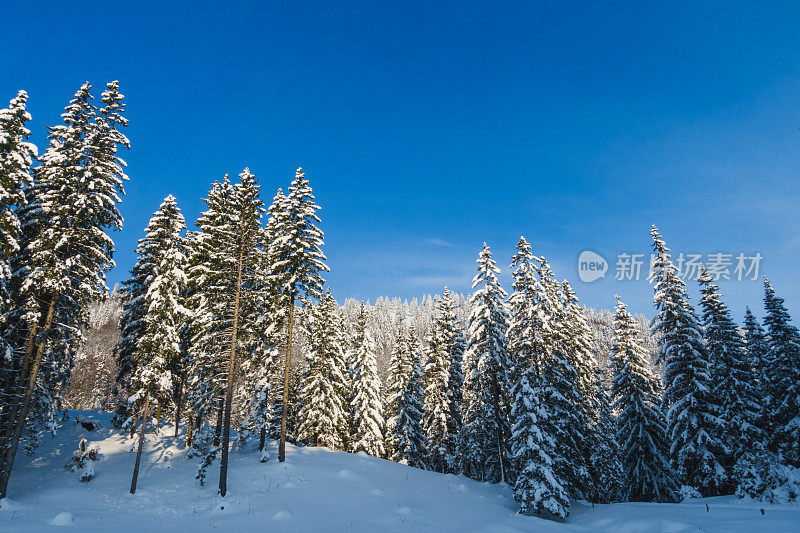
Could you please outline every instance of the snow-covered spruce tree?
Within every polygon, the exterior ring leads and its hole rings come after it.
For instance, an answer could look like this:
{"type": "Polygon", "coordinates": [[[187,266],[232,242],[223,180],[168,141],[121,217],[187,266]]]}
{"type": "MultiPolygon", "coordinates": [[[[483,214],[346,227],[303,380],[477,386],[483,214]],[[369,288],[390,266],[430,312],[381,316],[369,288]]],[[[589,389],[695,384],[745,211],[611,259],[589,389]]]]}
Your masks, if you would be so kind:
{"type": "MultiPolygon", "coordinates": [[[[0,110],[0,353],[6,354],[11,345],[5,342],[1,332],[6,330],[4,323],[10,310],[10,296],[7,285],[11,276],[9,263],[12,257],[19,252],[22,226],[18,217],[19,209],[25,205],[25,188],[32,186],[31,165],[37,154],[36,146],[28,141],[30,133],[26,125],[31,118],[26,108],[27,96],[26,91],[19,91],[16,97],[11,100],[8,108],[0,110]]],[[[3,368],[0,362],[0,373],[3,368]]]]}
{"type": "Polygon", "coordinates": [[[385,417],[386,421],[386,449],[388,458],[396,462],[419,468],[424,467],[425,443],[421,425],[423,393],[421,383],[421,372],[419,350],[414,346],[412,341],[416,336],[415,332],[409,332],[401,325],[396,336],[396,341],[391,356],[387,392],[385,417]]]}
{"type": "Polygon", "coordinates": [[[654,286],[654,301],[657,313],[652,322],[653,333],[658,336],[659,350],[658,362],[664,365],[664,399],[663,406],[666,410],[667,432],[673,466],[682,482],[697,489],[704,496],[717,495],[724,491],[727,482],[724,467],[724,445],[717,437],[720,407],[716,405],[712,389],[711,357],[705,344],[699,319],[688,301],[685,285],[671,260],[669,250],[654,225],[651,232],[655,254],[652,266],[651,282],[654,286]]]}
{"type": "Polygon", "coordinates": [[[676,500],[679,487],[668,457],[669,446],[667,442],[664,417],[660,404],[660,387],[656,377],[650,372],[647,353],[640,344],[633,318],[622,301],[618,298],[614,322],[615,338],[610,358],[614,369],[612,394],[618,415],[616,421],[616,440],[619,444],[622,464],[625,475],[624,499],[630,501],[650,501],[667,502],[676,500]]]}
{"type": "Polygon", "coordinates": [[[146,238],[150,246],[149,252],[155,261],[152,278],[144,296],[143,334],[138,340],[135,355],[135,369],[132,381],[130,403],[142,405],[140,438],[130,493],[135,493],[144,435],[150,415],[155,411],[157,420],[173,398],[173,391],[178,386],[182,372],[182,358],[181,333],[187,313],[182,300],[186,277],[184,270],[185,262],[181,233],[185,228],[185,222],[173,195],[168,195],[150,221],[146,238]]]}
{"type": "Polygon", "coordinates": [[[496,275],[499,271],[491,255],[488,245],[484,244],[478,259],[478,272],[473,281],[474,292],[470,299],[470,312],[467,339],[466,363],[464,389],[464,419],[459,441],[463,473],[480,481],[497,483],[506,481],[508,470],[508,442],[510,431],[508,420],[509,398],[508,376],[510,364],[506,343],[506,334],[508,327],[508,314],[505,304],[506,293],[500,285],[496,275]]]}
{"type": "Polygon", "coordinates": [[[621,456],[616,437],[616,420],[612,408],[612,401],[607,387],[605,374],[610,369],[598,367],[595,378],[593,400],[597,414],[592,433],[590,434],[591,450],[589,458],[593,484],[587,495],[593,503],[612,503],[620,500],[626,483],[621,461],[621,456]]]}
{"type": "Polygon", "coordinates": [[[357,326],[360,345],[355,353],[355,358],[353,370],[353,395],[350,412],[350,418],[352,422],[352,428],[349,445],[352,452],[363,451],[370,455],[381,457],[385,454],[383,439],[384,419],[382,414],[381,391],[381,382],[377,372],[375,348],[371,334],[367,331],[366,318],[362,302],[362,309],[357,326]]]}
{"type": "Polygon", "coordinates": [[[734,468],[744,455],[760,452],[764,436],[758,425],[760,405],[757,393],[757,384],[745,350],[744,341],[727,307],[722,301],[718,287],[707,270],[703,269],[699,278],[704,338],[712,360],[712,390],[720,407],[717,437],[725,447],[724,465],[729,482],[722,492],[732,494],[737,483],[734,473],[734,468]]]}
{"type": "Polygon", "coordinates": [[[599,478],[602,474],[593,470],[591,456],[599,443],[596,435],[599,412],[598,399],[594,397],[596,390],[594,386],[597,373],[597,363],[593,350],[593,335],[586,320],[586,314],[580,304],[576,294],[568,282],[564,280],[561,284],[562,316],[562,327],[558,329],[567,333],[563,338],[565,356],[575,372],[575,380],[569,388],[568,393],[571,397],[579,424],[574,430],[572,439],[577,447],[576,454],[581,462],[574,467],[577,472],[575,495],[588,499],[595,490],[599,478]]]}
{"type": "Polygon", "coordinates": [[[26,91],[19,91],[18,95],[11,101],[8,108],[0,110],[0,355],[0,427],[0,432],[5,425],[4,421],[13,402],[12,398],[6,397],[5,393],[10,392],[9,385],[15,381],[18,370],[14,368],[12,363],[18,362],[12,351],[14,347],[11,332],[13,321],[11,315],[13,311],[9,284],[11,277],[11,259],[20,252],[20,240],[22,236],[22,225],[19,219],[19,213],[26,203],[25,190],[32,185],[31,166],[37,154],[36,146],[26,141],[30,134],[26,124],[31,118],[26,109],[27,95],[26,91]]]}
{"type": "Polygon", "coordinates": [[[279,461],[285,461],[285,446],[286,420],[288,408],[288,390],[294,309],[298,300],[320,299],[323,282],[321,272],[329,271],[322,250],[324,235],[318,225],[321,221],[316,213],[320,208],[315,202],[311,187],[302,169],[298,168],[287,197],[282,202],[286,208],[278,210],[279,215],[272,227],[271,236],[268,253],[275,286],[286,302],[288,312],[285,348],[286,354],[282,404],[281,432],[279,446],[279,461]]]}
{"type": "Polygon", "coordinates": [[[764,298],[765,314],[764,321],[767,331],[768,352],[766,359],[767,394],[765,398],[765,411],[768,415],[766,424],[770,438],[769,449],[776,454],[781,462],[796,468],[800,468],[800,424],[798,416],[800,412],[800,332],[791,322],[791,318],[785,306],[783,298],[777,296],[770,282],[765,278],[765,294],[764,298]]]}
{"type": "Polygon", "coordinates": [[[312,446],[324,446],[334,450],[343,450],[348,434],[346,395],[347,391],[344,356],[344,342],[341,319],[339,315],[338,305],[328,289],[319,302],[312,310],[306,327],[310,344],[307,357],[308,363],[299,394],[298,431],[297,440],[312,446]]]}
{"type": "Polygon", "coordinates": [[[515,466],[514,499],[520,503],[520,514],[540,514],[544,511],[563,518],[569,514],[569,496],[557,465],[561,460],[557,439],[557,430],[552,426],[556,421],[553,405],[544,401],[545,393],[544,369],[552,352],[551,311],[545,290],[538,276],[538,264],[527,241],[521,236],[511,264],[513,272],[512,293],[509,297],[510,321],[508,332],[508,349],[513,361],[512,380],[513,405],[511,412],[510,456],[515,466]]]}
{"type": "MultiPolygon", "coordinates": [[[[259,195],[260,188],[254,175],[246,167],[239,175],[239,182],[234,186],[233,203],[233,212],[235,224],[233,247],[235,278],[231,288],[232,302],[232,318],[228,344],[229,348],[224,404],[219,490],[220,496],[225,497],[227,490],[227,476],[231,421],[237,359],[240,351],[244,352],[245,360],[252,361],[253,357],[254,340],[263,333],[254,331],[254,326],[258,319],[255,314],[259,307],[252,301],[260,285],[262,261],[263,230],[261,226],[261,217],[264,210],[259,195]]],[[[267,423],[265,416],[261,424],[265,427],[267,423]]]]}
{"type": "Polygon", "coordinates": [[[201,464],[197,477],[202,485],[205,481],[205,471],[219,453],[220,436],[226,371],[226,359],[230,328],[230,306],[233,264],[233,260],[230,256],[235,238],[235,222],[232,215],[234,189],[227,175],[221,182],[214,182],[205,201],[208,207],[195,222],[200,231],[187,233],[187,306],[190,312],[190,320],[187,326],[189,339],[189,351],[188,405],[194,419],[194,434],[191,445],[190,457],[201,456],[201,464]]]}
{"type": "MultiPolygon", "coordinates": [[[[122,394],[123,400],[118,412],[119,417],[127,417],[130,396],[143,400],[144,396],[135,395],[137,389],[141,385],[134,385],[132,381],[139,361],[150,356],[141,350],[140,341],[144,336],[147,323],[148,306],[153,302],[147,298],[148,292],[156,277],[156,268],[160,267],[165,256],[174,246],[183,256],[183,240],[180,234],[185,228],[185,222],[173,196],[169,195],[153,215],[145,230],[145,236],[139,240],[136,250],[137,260],[131,271],[131,277],[123,283],[123,309],[120,321],[122,338],[115,348],[115,356],[117,363],[117,388],[122,394]]],[[[161,402],[168,402],[169,396],[162,396],[161,402]]],[[[181,269],[185,268],[185,257],[181,262],[181,269]]]]}
{"type": "Polygon", "coordinates": [[[570,353],[572,349],[570,335],[571,327],[564,307],[564,295],[545,258],[541,256],[536,264],[543,293],[539,298],[550,323],[548,330],[550,334],[546,340],[549,348],[548,356],[541,368],[540,381],[537,382],[538,392],[552,411],[553,420],[560,420],[559,424],[552,425],[550,431],[556,440],[558,451],[554,465],[560,477],[564,481],[566,490],[571,497],[586,499],[591,482],[587,450],[588,446],[587,439],[588,423],[581,407],[584,403],[579,387],[579,376],[573,365],[574,358],[570,353]]]}
{"type": "Polygon", "coordinates": [[[129,146],[129,141],[118,129],[128,123],[122,116],[124,106],[117,82],[109,82],[101,97],[102,107],[98,108],[91,104],[90,84],[86,83],[77,92],[62,116],[64,124],[50,128],[50,143],[35,173],[35,183],[28,191],[28,208],[22,212],[23,235],[15,269],[15,341],[19,361],[10,363],[13,369],[19,369],[5,386],[18,400],[11,402],[0,433],[0,497],[4,497],[20,437],[28,425],[31,406],[45,398],[49,411],[56,408],[60,391],[68,380],[75,349],[80,341],[80,333],[87,319],[87,304],[105,293],[105,272],[113,266],[113,242],[106,231],[121,228],[122,218],[117,208],[123,189],[125,163],[117,155],[118,148],[129,146]],[[37,390],[36,385],[41,378],[48,387],[37,390]]]}
{"type": "Polygon", "coordinates": [[[447,390],[449,412],[447,418],[447,436],[446,445],[448,456],[448,467],[452,473],[458,473],[460,465],[458,446],[458,436],[462,426],[462,420],[463,359],[466,343],[462,329],[462,325],[458,317],[458,304],[457,297],[446,286],[444,291],[437,303],[438,318],[436,320],[444,334],[444,338],[449,356],[449,374],[447,390]]]}
{"type": "Polygon", "coordinates": [[[437,316],[429,331],[425,349],[425,363],[423,373],[423,382],[424,394],[422,427],[425,437],[426,457],[425,461],[428,469],[438,472],[448,473],[452,470],[448,445],[450,438],[448,432],[449,427],[448,420],[450,412],[449,408],[448,387],[450,372],[450,356],[445,335],[447,334],[441,321],[441,316],[437,316]]]}
{"type": "MultiPolygon", "coordinates": [[[[754,316],[749,307],[746,308],[743,329],[743,338],[745,345],[745,349],[748,360],[748,364],[752,370],[755,383],[755,394],[759,404],[763,406],[763,400],[767,393],[766,363],[769,350],[769,346],[767,342],[766,333],[756,317],[754,316]]],[[[764,431],[763,408],[759,422],[759,427],[764,431]]]]}

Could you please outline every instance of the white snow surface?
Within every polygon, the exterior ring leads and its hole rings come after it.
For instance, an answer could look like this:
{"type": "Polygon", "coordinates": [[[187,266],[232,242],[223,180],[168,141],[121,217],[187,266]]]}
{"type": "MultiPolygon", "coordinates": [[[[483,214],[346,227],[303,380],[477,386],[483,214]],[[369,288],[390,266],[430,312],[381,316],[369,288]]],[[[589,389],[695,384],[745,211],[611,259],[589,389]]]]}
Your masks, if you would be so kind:
{"type": "Polygon", "coordinates": [[[573,502],[570,518],[562,522],[518,515],[510,486],[478,483],[465,477],[428,472],[373,457],[318,448],[287,446],[287,462],[278,463],[273,442],[268,463],[259,462],[259,452],[250,449],[232,452],[226,498],[217,495],[218,462],[208,469],[208,484],[201,488],[194,479],[198,460],[187,460],[183,438],[175,440],[171,426],[165,426],[159,435],[148,434],[136,495],[128,493],[135,455],[134,440],[111,427],[110,414],[96,411],[72,411],[54,439],[45,438],[34,456],[19,455],[9,488],[9,497],[0,503],[0,532],[46,531],[55,526],[75,526],[87,531],[139,532],[186,531],[248,531],[314,532],[377,531],[546,532],[573,531],[626,533],[649,532],[761,532],[800,531],[800,505],[768,505],[725,497],[690,500],[680,504],[631,503],[593,506],[584,502],[573,502]],[[80,481],[79,476],[63,469],[83,434],[92,446],[98,446],[102,457],[96,466],[97,476],[87,484],[80,481]],[[76,420],[99,422],[103,427],[88,432],[76,420]]]}

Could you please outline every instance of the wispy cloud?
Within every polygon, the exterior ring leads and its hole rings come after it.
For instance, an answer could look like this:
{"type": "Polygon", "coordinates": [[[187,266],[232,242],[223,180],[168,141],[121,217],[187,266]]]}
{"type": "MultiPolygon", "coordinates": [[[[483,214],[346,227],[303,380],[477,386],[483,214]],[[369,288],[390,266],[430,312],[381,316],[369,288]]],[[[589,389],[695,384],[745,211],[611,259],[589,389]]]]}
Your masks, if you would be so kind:
{"type": "Polygon", "coordinates": [[[433,246],[448,247],[453,247],[456,245],[444,239],[438,238],[429,238],[424,240],[424,244],[433,246]]]}

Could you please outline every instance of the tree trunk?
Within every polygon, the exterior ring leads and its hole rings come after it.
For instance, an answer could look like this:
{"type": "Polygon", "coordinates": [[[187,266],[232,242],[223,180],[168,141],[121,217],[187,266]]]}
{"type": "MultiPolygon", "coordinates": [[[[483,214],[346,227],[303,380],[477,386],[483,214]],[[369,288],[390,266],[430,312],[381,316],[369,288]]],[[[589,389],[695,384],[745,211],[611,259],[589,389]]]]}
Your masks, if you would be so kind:
{"type": "MultiPolygon", "coordinates": [[[[45,322],[42,331],[43,338],[36,350],[36,354],[30,367],[27,385],[21,406],[15,418],[13,417],[9,420],[9,424],[13,425],[13,432],[7,442],[0,475],[0,500],[6,496],[8,483],[21,436],[26,424],[27,419],[46,343],[46,336],[52,324],[56,302],[59,295],[54,295],[50,302],[45,322]]],[[[30,335],[29,340],[29,345],[26,349],[26,355],[33,352],[34,335],[30,335]]]]}
{"type": "Polygon", "coordinates": [[[131,427],[130,434],[130,438],[134,437],[136,433],[136,429],[138,425],[139,420],[139,416],[137,411],[134,415],[133,419],[133,423],[131,427]]]}
{"type": "MultiPolygon", "coordinates": [[[[181,378],[174,398],[176,406],[175,410],[174,423],[175,428],[174,435],[177,438],[179,434],[179,426],[181,417],[181,413],[183,405],[183,389],[184,379],[182,376],[181,378]]],[[[191,416],[190,421],[191,423],[191,416]]]]}
{"type": "MultiPolygon", "coordinates": [[[[186,444],[187,448],[191,446],[193,429],[193,417],[189,416],[188,418],[187,425],[187,429],[186,444]]],[[[177,436],[177,430],[176,432],[176,438],[177,436]]],[[[176,428],[177,426],[177,421],[176,423],[176,428]]]]}
{"type": "Polygon", "coordinates": [[[225,497],[227,490],[227,477],[229,446],[231,409],[233,391],[236,360],[236,354],[237,332],[239,316],[239,303],[242,280],[242,267],[244,252],[245,241],[242,235],[240,245],[236,289],[234,301],[234,312],[232,328],[230,354],[228,366],[227,381],[224,410],[222,453],[221,458],[219,488],[220,496],[225,497]]]}
{"type": "Polygon", "coordinates": [[[266,427],[262,427],[260,431],[259,446],[259,450],[261,453],[265,449],[266,443],[266,427]]]}
{"type": "Polygon", "coordinates": [[[222,426],[223,408],[223,401],[224,400],[220,399],[217,414],[217,419],[215,429],[215,437],[213,443],[214,446],[220,446],[220,438],[222,426]]]}
{"type": "Polygon", "coordinates": [[[288,396],[289,388],[290,365],[292,332],[295,295],[293,290],[290,297],[289,310],[289,314],[287,328],[287,335],[283,390],[282,399],[282,411],[280,432],[279,451],[278,458],[279,462],[285,462],[285,446],[287,419],[288,396]]]}
{"type": "Polygon", "coordinates": [[[139,436],[139,440],[136,458],[131,484],[130,491],[131,495],[135,493],[137,485],[141,458],[143,447],[145,431],[149,414],[148,410],[149,408],[149,396],[146,396],[144,404],[143,417],[139,436]]]}

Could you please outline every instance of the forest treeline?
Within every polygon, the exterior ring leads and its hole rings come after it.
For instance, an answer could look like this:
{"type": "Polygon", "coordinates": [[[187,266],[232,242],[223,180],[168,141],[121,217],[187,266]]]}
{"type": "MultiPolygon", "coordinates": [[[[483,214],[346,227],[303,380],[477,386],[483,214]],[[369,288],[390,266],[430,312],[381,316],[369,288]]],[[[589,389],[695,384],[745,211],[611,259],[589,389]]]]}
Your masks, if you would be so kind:
{"type": "Polygon", "coordinates": [[[117,82],[110,82],[95,107],[88,82],[81,87],[63,113],[62,124],[49,128],[49,145],[41,156],[28,140],[26,94],[22,91],[0,115],[0,222],[2,229],[0,341],[5,355],[0,361],[0,498],[5,495],[20,441],[32,452],[41,429],[55,430],[64,399],[83,402],[69,385],[78,353],[84,358],[75,377],[113,376],[112,388],[94,400],[117,399],[115,422],[139,441],[131,488],[135,492],[145,436],[170,419],[175,437],[183,426],[190,459],[198,462],[197,480],[204,485],[212,465],[219,464],[219,492],[226,495],[228,453],[237,447],[256,446],[267,461],[266,440],[278,440],[278,460],[285,461],[285,442],[365,453],[422,468],[512,486],[522,513],[567,517],[571,501],[676,501],[686,496],[734,494],[773,501],[797,499],[800,460],[800,336],[783,302],[765,278],[763,327],[749,309],[741,326],[733,319],[711,274],[705,270],[699,279],[701,298],[695,310],[658,229],[651,227],[654,256],[651,279],[656,314],[647,333],[619,298],[611,327],[597,329],[567,280],[559,280],[547,261],[521,237],[509,265],[513,281],[507,293],[498,280],[499,269],[487,244],[479,251],[472,293],[466,299],[447,290],[414,306],[383,301],[375,307],[351,301],[340,305],[323,279],[327,267],[318,205],[303,169],[266,204],[258,178],[247,169],[214,182],[204,200],[206,208],[189,231],[175,197],[167,195],[153,215],[136,249],[137,261],[119,292],[119,328],[105,331],[115,342],[112,362],[84,347],[84,333],[97,334],[108,321],[89,329],[92,307],[107,298],[105,272],[113,266],[110,232],[123,224],[118,208],[126,175],[117,151],[130,145],[120,129],[127,124],[117,82]]]}

